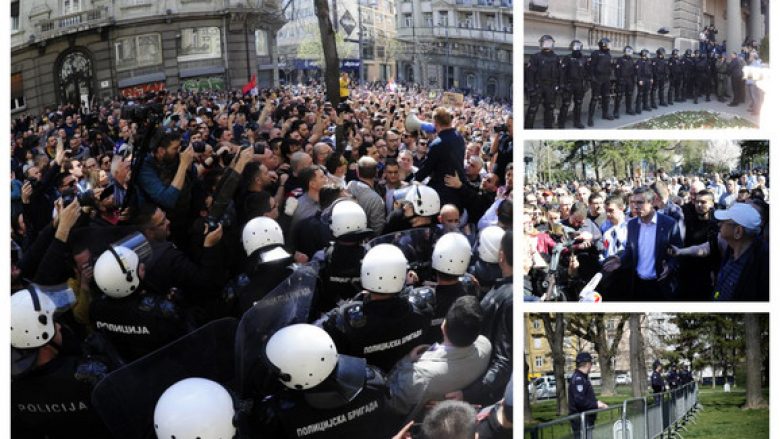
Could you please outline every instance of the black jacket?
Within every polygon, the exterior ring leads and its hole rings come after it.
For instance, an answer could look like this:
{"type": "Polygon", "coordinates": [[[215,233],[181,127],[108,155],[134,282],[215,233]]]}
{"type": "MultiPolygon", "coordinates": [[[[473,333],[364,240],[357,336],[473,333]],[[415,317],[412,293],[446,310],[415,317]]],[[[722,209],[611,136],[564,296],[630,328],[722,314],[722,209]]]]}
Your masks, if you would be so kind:
{"type": "Polygon", "coordinates": [[[457,190],[446,187],[444,183],[444,176],[457,174],[461,181],[466,181],[463,159],[465,155],[465,141],[455,128],[449,128],[440,131],[437,138],[430,144],[427,156],[415,174],[415,181],[421,181],[430,176],[429,186],[438,192],[441,204],[455,204],[459,209],[463,207],[457,190]]]}

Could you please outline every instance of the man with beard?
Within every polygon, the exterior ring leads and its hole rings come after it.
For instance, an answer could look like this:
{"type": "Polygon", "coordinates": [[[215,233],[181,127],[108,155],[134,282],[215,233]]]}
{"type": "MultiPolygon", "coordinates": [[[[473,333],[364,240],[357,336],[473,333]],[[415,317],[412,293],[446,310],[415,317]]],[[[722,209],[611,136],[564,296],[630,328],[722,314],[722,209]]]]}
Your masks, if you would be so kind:
{"type": "MultiPolygon", "coordinates": [[[[713,289],[713,275],[719,265],[719,252],[710,252],[709,256],[703,259],[695,258],[680,258],[679,284],[681,300],[708,300],[710,293],[713,289]]],[[[711,248],[717,248],[718,238],[718,224],[713,215],[715,205],[713,193],[705,189],[696,194],[696,200],[694,204],[696,215],[690,215],[685,217],[686,234],[683,242],[685,247],[698,245],[709,241],[711,248]]]]}

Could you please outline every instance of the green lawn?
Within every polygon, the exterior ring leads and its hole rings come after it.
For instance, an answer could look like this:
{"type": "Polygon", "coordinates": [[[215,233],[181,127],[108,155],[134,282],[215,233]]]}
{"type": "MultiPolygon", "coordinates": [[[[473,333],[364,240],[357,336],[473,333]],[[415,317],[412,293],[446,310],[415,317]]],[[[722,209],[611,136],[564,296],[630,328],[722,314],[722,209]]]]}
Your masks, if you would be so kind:
{"type": "Polygon", "coordinates": [[[708,111],[681,111],[653,118],[649,120],[625,127],[623,129],[688,129],[711,128],[758,128],[755,124],[748,120],[741,117],[734,116],[724,117],[717,113],[708,111]]]}
{"type": "MultiPolygon", "coordinates": [[[[742,410],[741,406],[745,403],[744,391],[739,390],[726,394],[720,388],[714,391],[707,388],[699,391],[700,402],[704,407],[695,425],[691,424],[687,426],[689,432],[683,432],[684,439],[699,438],[760,439],[769,437],[769,409],[749,410],[742,410]]],[[[525,422],[526,427],[542,422],[546,422],[557,418],[555,411],[555,400],[549,400],[531,404],[534,422],[525,422]]],[[[626,386],[618,386],[617,391],[618,395],[614,397],[599,397],[599,399],[610,405],[619,404],[625,399],[630,397],[630,388],[626,386]]],[[[570,434],[572,429],[567,425],[561,425],[561,429],[556,429],[551,437],[562,438],[570,434]]],[[[765,390],[765,397],[768,401],[768,390],[765,390]]],[[[599,387],[594,388],[598,396],[599,387]]]]}

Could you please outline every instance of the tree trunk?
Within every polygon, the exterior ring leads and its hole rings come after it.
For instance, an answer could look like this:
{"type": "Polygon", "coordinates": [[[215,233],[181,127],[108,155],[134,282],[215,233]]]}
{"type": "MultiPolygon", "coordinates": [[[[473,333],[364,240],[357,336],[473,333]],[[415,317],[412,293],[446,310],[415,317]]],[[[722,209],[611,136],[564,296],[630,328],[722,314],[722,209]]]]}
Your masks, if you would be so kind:
{"type": "Polygon", "coordinates": [[[630,315],[629,319],[630,339],[630,348],[631,384],[633,397],[641,397],[645,389],[642,385],[640,378],[644,373],[644,364],[640,362],[640,355],[644,349],[640,324],[640,315],[636,313],[630,315]]]}
{"type": "MultiPolygon", "coordinates": [[[[645,347],[644,340],[643,336],[641,332],[641,326],[643,318],[642,313],[639,315],[640,333],[639,339],[641,348],[639,350],[637,356],[640,372],[638,377],[635,378],[639,380],[641,391],[646,391],[649,387],[648,379],[648,375],[645,368],[646,368],[647,363],[645,359],[645,347]]],[[[635,379],[633,376],[631,380],[635,379]]]]}
{"type": "Polygon", "coordinates": [[[339,86],[339,60],[337,50],[335,35],[332,24],[327,0],[314,0],[315,13],[317,15],[325,63],[324,72],[326,87],[326,97],[335,109],[340,101],[339,86]]]}
{"type": "Polygon", "coordinates": [[[557,416],[564,416],[568,414],[568,401],[566,389],[565,372],[565,355],[563,345],[565,330],[565,323],[563,313],[556,313],[555,316],[546,313],[541,315],[544,324],[546,337],[552,351],[554,374],[556,381],[556,386],[557,416]],[[553,318],[555,322],[553,326],[553,318]]]}
{"type": "Polygon", "coordinates": [[[601,396],[614,396],[615,392],[614,373],[612,362],[612,357],[609,351],[606,330],[604,323],[604,315],[596,317],[596,339],[595,348],[598,354],[598,358],[601,376],[601,396]]]}
{"type": "Polygon", "coordinates": [[[530,402],[530,395],[528,390],[529,384],[528,375],[529,367],[528,362],[524,360],[524,374],[523,372],[524,380],[523,384],[524,400],[524,419],[526,423],[532,421],[532,412],[530,402]]]}
{"type": "Polygon", "coordinates": [[[743,408],[748,409],[753,409],[766,407],[766,402],[763,397],[761,386],[761,371],[762,367],[761,340],[759,317],[755,314],[745,314],[744,318],[745,332],[746,374],[746,402],[743,408]]]}

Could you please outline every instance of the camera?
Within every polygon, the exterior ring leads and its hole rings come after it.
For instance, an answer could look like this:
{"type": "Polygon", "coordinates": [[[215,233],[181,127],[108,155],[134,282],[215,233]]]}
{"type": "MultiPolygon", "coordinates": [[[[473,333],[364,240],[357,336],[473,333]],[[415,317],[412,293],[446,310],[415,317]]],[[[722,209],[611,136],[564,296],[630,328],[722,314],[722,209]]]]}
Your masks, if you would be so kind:
{"type": "Polygon", "coordinates": [[[508,128],[507,124],[500,124],[502,125],[495,126],[493,129],[495,134],[497,134],[509,131],[508,130],[508,128]]]}
{"type": "Polygon", "coordinates": [[[39,187],[40,183],[40,182],[37,178],[33,177],[27,177],[26,176],[25,181],[30,183],[32,189],[35,190],[39,187]]]}
{"type": "Polygon", "coordinates": [[[62,192],[63,207],[66,207],[71,204],[74,200],[78,200],[79,205],[82,207],[96,207],[96,201],[94,193],[91,189],[83,192],[78,193],[74,190],[68,189],[62,192]]]}
{"type": "Polygon", "coordinates": [[[207,216],[206,221],[208,228],[208,233],[209,233],[215,230],[221,225],[223,226],[223,229],[228,228],[232,225],[232,221],[228,214],[223,214],[221,218],[216,218],[211,215],[207,216]]]}
{"type": "Polygon", "coordinates": [[[195,153],[201,153],[205,152],[205,147],[206,143],[202,141],[195,141],[191,143],[192,148],[195,153]]]}

